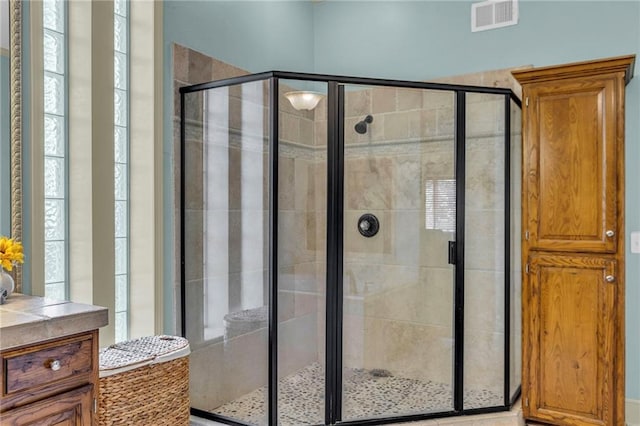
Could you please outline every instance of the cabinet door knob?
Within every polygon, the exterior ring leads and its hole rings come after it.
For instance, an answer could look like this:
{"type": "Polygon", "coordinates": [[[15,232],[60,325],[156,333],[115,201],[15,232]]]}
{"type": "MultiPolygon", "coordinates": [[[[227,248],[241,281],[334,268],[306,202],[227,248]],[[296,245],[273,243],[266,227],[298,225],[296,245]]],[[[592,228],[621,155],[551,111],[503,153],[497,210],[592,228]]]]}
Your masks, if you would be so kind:
{"type": "Polygon", "coordinates": [[[609,238],[614,236],[615,234],[616,233],[612,230],[607,230],[605,233],[606,236],[609,237],[609,238]]]}
{"type": "Polygon", "coordinates": [[[61,367],[61,362],[58,360],[52,360],[50,364],[50,368],[54,371],[58,371],[61,367]]]}
{"type": "Polygon", "coordinates": [[[607,275],[605,278],[606,281],[610,283],[615,281],[615,277],[612,275],[607,275]]]}

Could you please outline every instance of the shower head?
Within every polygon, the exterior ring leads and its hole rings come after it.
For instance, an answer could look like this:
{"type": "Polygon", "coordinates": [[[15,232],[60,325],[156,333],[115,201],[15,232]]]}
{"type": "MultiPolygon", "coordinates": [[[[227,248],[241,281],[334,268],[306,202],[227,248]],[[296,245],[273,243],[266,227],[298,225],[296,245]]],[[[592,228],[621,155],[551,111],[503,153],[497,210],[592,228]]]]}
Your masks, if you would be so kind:
{"type": "Polygon", "coordinates": [[[367,131],[367,125],[373,122],[373,115],[367,115],[363,120],[357,123],[354,127],[356,132],[360,134],[365,134],[367,131]]]}

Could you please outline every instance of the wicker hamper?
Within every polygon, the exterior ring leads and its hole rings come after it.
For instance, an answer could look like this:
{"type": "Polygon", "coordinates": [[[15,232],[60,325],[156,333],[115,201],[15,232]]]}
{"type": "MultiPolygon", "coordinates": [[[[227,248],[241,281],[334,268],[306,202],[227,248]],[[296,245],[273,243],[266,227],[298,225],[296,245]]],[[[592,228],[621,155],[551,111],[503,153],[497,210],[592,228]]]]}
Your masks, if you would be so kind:
{"type": "Polygon", "coordinates": [[[98,420],[98,425],[144,425],[189,426],[189,345],[186,339],[174,336],[151,336],[115,344],[100,351],[100,366],[98,420]]]}

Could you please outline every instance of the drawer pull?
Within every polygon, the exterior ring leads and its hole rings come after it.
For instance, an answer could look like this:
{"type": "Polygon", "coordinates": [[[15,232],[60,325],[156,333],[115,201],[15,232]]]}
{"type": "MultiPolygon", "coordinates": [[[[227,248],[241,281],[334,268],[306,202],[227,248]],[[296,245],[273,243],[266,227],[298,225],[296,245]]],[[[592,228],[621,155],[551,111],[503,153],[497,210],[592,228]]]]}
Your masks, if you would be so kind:
{"type": "Polygon", "coordinates": [[[615,233],[613,230],[607,230],[605,233],[607,237],[611,238],[612,237],[616,234],[615,233]]]}
{"type": "Polygon", "coordinates": [[[58,360],[52,360],[49,366],[52,369],[50,370],[56,371],[60,370],[61,366],[61,362],[58,360]]]}
{"type": "Polygon", "coordinates": [[[610,283],[615,281],[615,277],[612,275],[607,275],[605,278],[606,281],[610,283]]]}

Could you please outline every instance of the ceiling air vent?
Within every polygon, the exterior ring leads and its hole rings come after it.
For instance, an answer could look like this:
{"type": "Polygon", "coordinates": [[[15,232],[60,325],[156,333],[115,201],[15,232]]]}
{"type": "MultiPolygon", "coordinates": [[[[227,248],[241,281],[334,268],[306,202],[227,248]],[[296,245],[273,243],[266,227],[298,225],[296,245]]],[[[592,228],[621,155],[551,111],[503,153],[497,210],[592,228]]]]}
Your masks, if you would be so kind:
{"type": "Polygon", "coordinates": [[[472,4],[471,17],[471,22],[472,32],[488,30],[517,24],[518,20],[518,9],[517,0],[490,0],[472,4]]]}

